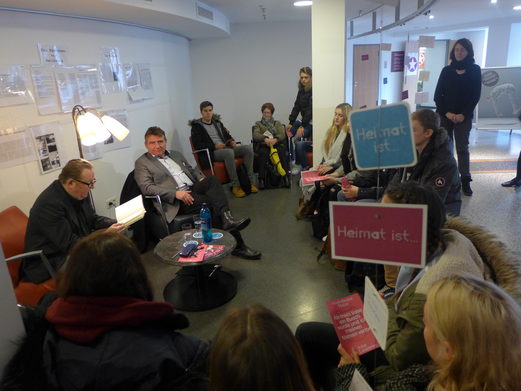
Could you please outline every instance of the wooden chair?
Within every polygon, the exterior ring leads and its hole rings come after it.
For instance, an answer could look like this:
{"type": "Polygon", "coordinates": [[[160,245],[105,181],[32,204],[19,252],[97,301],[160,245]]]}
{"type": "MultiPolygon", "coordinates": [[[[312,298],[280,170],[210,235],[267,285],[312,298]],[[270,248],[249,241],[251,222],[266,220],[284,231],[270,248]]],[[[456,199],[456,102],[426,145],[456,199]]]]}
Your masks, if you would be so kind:
{"type": "Polygon", "coordinates": [[[25,237],[28,222],[28,218],[17,206],[12,206],[0,212],[0,239],[6,258],[8,268],[11,278],[18,303],[25,306],[36,306],[45,293],[56,289],[55,280],[54,281],[55,272],[42,250],[23,253],[25,237]],[[23,257],[39,257],[49,272],[52,278],[41,283],[37,284],[20,280],[20,275],[23,257]]]}
{"type": "MultiPolygon", "coordinates": [[[[213,175],[217,177],[221,183],[226,183],[230,182],[229,176],[226,170],[225,163],[218,161],[213,161],[209,169],[205,169],[203,170],[199,160],[199,153],[206,153],[209,161],[211,161],[210,154],[208,148],[197,150],[196,151],[192,142],[192,136],[189,137],[190,144],[196,163],[198,167],[205,176],[213,175]]],[[[236,167],[244,163],[244,159],[241,157],[237,157],[239,158],[235,158],[235,163],[236,167]]]]}

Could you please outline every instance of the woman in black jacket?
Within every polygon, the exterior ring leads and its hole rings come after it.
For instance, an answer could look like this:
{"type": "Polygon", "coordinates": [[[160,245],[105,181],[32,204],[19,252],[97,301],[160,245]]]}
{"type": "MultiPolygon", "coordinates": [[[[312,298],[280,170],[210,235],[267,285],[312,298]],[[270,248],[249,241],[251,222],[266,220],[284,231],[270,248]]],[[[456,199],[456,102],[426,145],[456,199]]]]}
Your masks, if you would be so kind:
{"type": "Polygon", "coordinates": [[[120,234],[112,232],[96,232],[79,241],[73,249],[63,272],[58,278],[58,299],[46,310],[46,329],[37,331],[43,340],[37,343],[33,333],[27,337],[6,370],[0,388],[7,390],[59,390],[64,391],[99,390],[203,390],[207,385],[204,369],[208,352],[208,344],[196,338],[174,331],[188,326],[188,319],[182,314],[175,313],[172,304],[152,301],[152,292],[138,251],[132,241],[120,234]],[[29,342],[34,349],[28,349],[29,342]]]}
{"type": "Polygon", "coordinates": [[[289,119],[289,124],[285,127],[289,137],[293,137],[295,144],[295,154],[293,151],[293,146],[291,146],[291,158],[298,166],[296,171],[297,175],[301,168],[307,167],[306,152],[311,150],[312,142],[312,78],[312,71],[310,67],[302,67],[299,71],[298,93],[292,110],[289,119]],[[300,113],[302,121],[296,121],[300,113]]]}
{"type": "Polygon", "coordinates": [[[450,138],[455,142],[458,159],[458,165],[461,178],[463,193],[468,196],[472,195],[472,190],[470,186],[471,178],[469,163],[469,136],[472,125],[473,112],[480,98],[481,90],[481,68],[475,64],[473,46],[469,39],[463,38],[456,42],[450,53],[451,64],[442,69],[435,92],[434,99],[439,114],[441,118],[441,126],[446,129],[450,138]]]}

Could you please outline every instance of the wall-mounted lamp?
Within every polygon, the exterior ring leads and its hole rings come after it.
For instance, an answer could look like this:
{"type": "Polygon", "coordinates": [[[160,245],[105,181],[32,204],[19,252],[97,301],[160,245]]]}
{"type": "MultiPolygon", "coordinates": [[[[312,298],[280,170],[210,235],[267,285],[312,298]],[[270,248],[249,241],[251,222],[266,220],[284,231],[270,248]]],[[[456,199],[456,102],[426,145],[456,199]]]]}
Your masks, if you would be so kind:
{"type": "Polygon", "coordinates": [[[129,130],[117,120],[103,113],[91,108],[85,108],[80,105],[75,105],[72,110],[72,116],[75,127],[78,145],[81,159],[83,158],[82,145],[87,146],[91,146],[97,143],[103,142],[108,139],[111,135],[121,141],[129,134],[129,130]]]}

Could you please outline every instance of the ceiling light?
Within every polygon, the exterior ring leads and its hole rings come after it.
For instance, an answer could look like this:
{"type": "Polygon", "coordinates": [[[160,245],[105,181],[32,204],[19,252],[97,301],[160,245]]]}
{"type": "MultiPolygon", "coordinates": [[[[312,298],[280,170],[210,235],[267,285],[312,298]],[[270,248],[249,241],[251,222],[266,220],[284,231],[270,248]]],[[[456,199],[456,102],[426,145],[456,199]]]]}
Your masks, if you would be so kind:
{"type": "Polygon", "coordinates": [[[497,0],[491,0],[490,3],[492,4],[496,4],[497,2],[497,0]]]}
{"type": "Polygon", "coordinates": [[[434,15],[430,14],[432,15],[429,15],[429,19],[434,19],[434,15]]]}
{"type": "Polygon", "coordinates": [[[518,11],[520,11],[521,9],[521,5],[516,5],[518,6],[515,6],[514,5],[513,10],[518,11]]]}
{"type": "Polygon", "coordinates": [[[300,7],[303,6],[310,6],[312,5],[312,1],[310,0],[307,0],[303,1],[296,1],[294,2],[294,6],[300,7]]]}

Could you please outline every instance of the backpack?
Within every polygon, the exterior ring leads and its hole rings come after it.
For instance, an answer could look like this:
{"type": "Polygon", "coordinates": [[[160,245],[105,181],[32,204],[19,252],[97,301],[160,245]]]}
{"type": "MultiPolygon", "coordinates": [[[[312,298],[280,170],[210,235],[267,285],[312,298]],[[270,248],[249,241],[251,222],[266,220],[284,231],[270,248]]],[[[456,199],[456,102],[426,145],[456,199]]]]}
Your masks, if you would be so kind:
{"type": "Polygon", "coordinates": [[[241,187],[242,189],[247,195],[251,193],[251,182],[249,177],[248,174],[246,166],[244,164],[240,164],[240,165],[236,167],[237,176],[241,187]]]}

